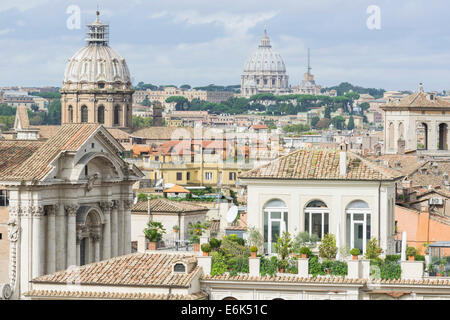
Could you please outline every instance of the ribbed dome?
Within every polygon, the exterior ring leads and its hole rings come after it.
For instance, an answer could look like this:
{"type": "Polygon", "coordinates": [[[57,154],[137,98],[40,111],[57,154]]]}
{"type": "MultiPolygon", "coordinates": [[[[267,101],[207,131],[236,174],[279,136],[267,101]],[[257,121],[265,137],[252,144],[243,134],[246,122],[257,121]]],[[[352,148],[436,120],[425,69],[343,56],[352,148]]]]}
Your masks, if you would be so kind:
{"type": "Polygon", "coordinates": [[[115,83],[119,82],[126,85],[130,85],[130,74],[125,60],[111,48],[108,45],[109,29],[109,25],[102,23],[99,18],[99,13],[97,10],[97,18],[95,22],[90,25],[87,25],[88,29],[86,38],[87,44],[84,48],[80,49],[68,62],[66,68],[64,78],[64,83],[75,83],[82,82],[95,83],[100,82],[111,83],[115,83]]]}
{"type": "Polygon", "coordinates": [[[272,47],[270,44],[270,40],[265,30],[260,44],[257,49],[247,60],[244,67],[244,72],[286,72],[284,61],[278,53],[272,51],[272,47]]]}
{"type": "Polygon", "coordinates": [[[120,82],[126,84],[130,83],[130,74],[125,60],[111,48],[106,45],[94,44],[90,44],[80,50],[67,62],[64,78],[65,83],[70,82],[74,83],[81,82],[87,82],[91,83],[96,82],[107,82],[105,83],[120,82]]]}

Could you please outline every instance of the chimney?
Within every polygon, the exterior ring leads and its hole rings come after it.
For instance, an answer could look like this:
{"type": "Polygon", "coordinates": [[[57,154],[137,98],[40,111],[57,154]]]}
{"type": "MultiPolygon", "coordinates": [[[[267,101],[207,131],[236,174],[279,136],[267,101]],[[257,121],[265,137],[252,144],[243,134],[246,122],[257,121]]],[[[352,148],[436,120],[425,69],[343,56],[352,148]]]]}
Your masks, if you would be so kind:
{"type": "Polygon", "coordinates": [[[347,172],[346,157],[346,153],[345,151],[341,151],[340,154],[340,163],[339,161],[340,169],[340,176],[346,176],[347,172]]]}

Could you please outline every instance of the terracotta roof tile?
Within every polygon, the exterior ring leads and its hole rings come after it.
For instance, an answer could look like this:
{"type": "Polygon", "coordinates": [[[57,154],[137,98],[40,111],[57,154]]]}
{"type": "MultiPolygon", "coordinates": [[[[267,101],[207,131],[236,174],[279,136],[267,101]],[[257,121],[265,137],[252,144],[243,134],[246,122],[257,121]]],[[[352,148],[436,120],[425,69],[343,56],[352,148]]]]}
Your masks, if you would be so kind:
{"type": "Polygon", "coordinates": [[[338,150],[322,149],[300,149],[292,152],[258,168],[253,169],[245,173],[241,174],[241,178],[280,179],[321,180],[393,180],[401,176],[400,172],[379,166],[351,152],[347,152],[347,174],[344,176],[340,176],[340,156],[338,150]]]}
{"type": "Polygon", "coordinates": [[[10,175],[4,178],[8,180],[39,180],[45,177],[45,176],[51,169],[50,163],[57,157],[60,152],[65,151],[77,151],[79,147],[83,144],[88,137],[94,133],[100,125],[96,124],[69,124],[61,126],[55,135],[50,138],[19,167],[10,175]]]}
{"type": "Polygon", "coordinates": [[[435,95],[433,99],[429,99],[429,93],[419,91],[414,93],[399,100],[386,103],[386,104],[381,106],[381,109],[391,109],[394,107],[425,107],[446,108],[450,108],[450,103],[440,98],[435,95]]]}
{"type": "Polygon", "coordinates": [[[23,140],[0,140],[0,178],[4,180],[4,177],[9,176],[39,149],[45,142],[39,141],[23,140]]]}
{"type": "Polygon", "coordinates": [[[78,299],[82,298],[87,299],[121,299],[144,300],[203,300],[207,298],[206,294],[201,292],[192,294],[184,295],[181,294],[151,293],[105,292],[74,291],[54,290],[32,290],[23,294],[27,297],[46,298],[73,298],[78,299]]]}
{"type": "Polygon", "coordinates": [[[70,270],[66,270],[43,276],[33,279],[32,282],[37,283],[75,283],[97,285],[108,285],[112,286],[116,285],[127,286],[173,286],[185,288],[189,286],[194,277],[201,271],[201,267],[197,266],[188,274],[180,273],[172,273],[172,265],[175,261],[192,258],[189,256],[178,254],[138,253],[135,253],[85,265],[70,270]]]}
{"type": "MultiPolygon", "coordinates": [[[[188,202],[189,201],[174,201],[163,198],[158,198],[150,201],[150,211],[153,213],[159,212],[168,213],[196,212],[197,211],[207,211],[208,209],[206,207],[188,202]]],[[[133,205],[132,213],[136,213],[143,212],[147,215],[148,209],[148,201],[140,201],[133,205]]]]}

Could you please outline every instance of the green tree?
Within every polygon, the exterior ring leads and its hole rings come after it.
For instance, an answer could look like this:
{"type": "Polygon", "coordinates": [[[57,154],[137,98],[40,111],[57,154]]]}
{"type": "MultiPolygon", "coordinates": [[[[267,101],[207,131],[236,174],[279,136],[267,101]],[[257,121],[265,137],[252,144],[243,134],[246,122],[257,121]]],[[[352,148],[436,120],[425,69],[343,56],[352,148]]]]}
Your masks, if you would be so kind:
{"type": "Polygon", "coordinates": [[[351,114],[347,125],[347,129],[349,130],[353,130],[355,127],[354,123],[354,119],[352,115],[351,114]]]}
{"type": "Polygon", "coordinates": [[[291,238],[289,232],[283,232],[281,237],[277,237],[277,241],[274,246],[276,252],[279,254],[280,258],[280,264],[283,269],[286,269],[288,263],[287,259],[292,252],[292,249],[293,243],[291,238]]]}
{"type": "Polygon", "coordinates": [[[183,84],[185,85],[181,85],[180,88],[186,90],[192,89],[191,88],[191,86],[187,84],[183,84]]]}
{"type": "Polygon", "coordinates": [[[61,101],[58,99],[54,99],[48,106],[48,119],[47,124],[52,125],[60,125],[61,123],[61,101]]]}
{"type": "Polygon", "coordinates": [[[311,125],[314,129],[315,128],[320,119],[318,116],[314,116],[311,120],[311,125]]]}
{"type": "Polygon", "coordinates": [[[175,110],[179,111],[183,110],[187,110],[189,107],[189,103],[188,99],[182,96],[172,96],[165,99],[166,103],[175,103],[175,110]]]}
{"type": "Polygon", "coordinates": [[[336,256],[338,248],[337,249],[335,236],[332,234],[325,234],[323,237],[319,246],[319,255],[321,258],[330,259],[334,259],[336,256]]]}
{"type": "Polygon", "coordinates": [[[333,118],[332,117],[331,122],[336,129],[341,130],[345,128],[345,119],[341,116],[337,116],[333,118]]]}
{"type": "Polygon", "coordinates": [[[150,106],[151,104],[150,99],[149,101],[148,96],[146,96],[142,102],[141,104],[144,106],[150,106]]]}

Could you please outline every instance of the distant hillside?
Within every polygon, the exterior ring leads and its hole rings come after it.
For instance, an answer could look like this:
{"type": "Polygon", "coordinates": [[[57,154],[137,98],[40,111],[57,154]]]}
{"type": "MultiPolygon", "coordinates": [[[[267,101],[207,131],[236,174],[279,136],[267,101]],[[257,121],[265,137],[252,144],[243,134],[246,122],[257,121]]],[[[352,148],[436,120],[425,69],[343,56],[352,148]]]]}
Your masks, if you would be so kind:
{"type": "Polygon", "coordinates": [[[344,95],[347,92],[351,90],[354,92],[361,94],[369,94],[373,96],[375,98],[381,98],[386,90],[382,89],[370,88],[366,88],[358,86],[355,86],[347,82],[343,82],[336,86],[324,88],[323,87],[322,92],[324,92],[333,89],[337,91],[337,95],[340,96],[344,95]]]}

